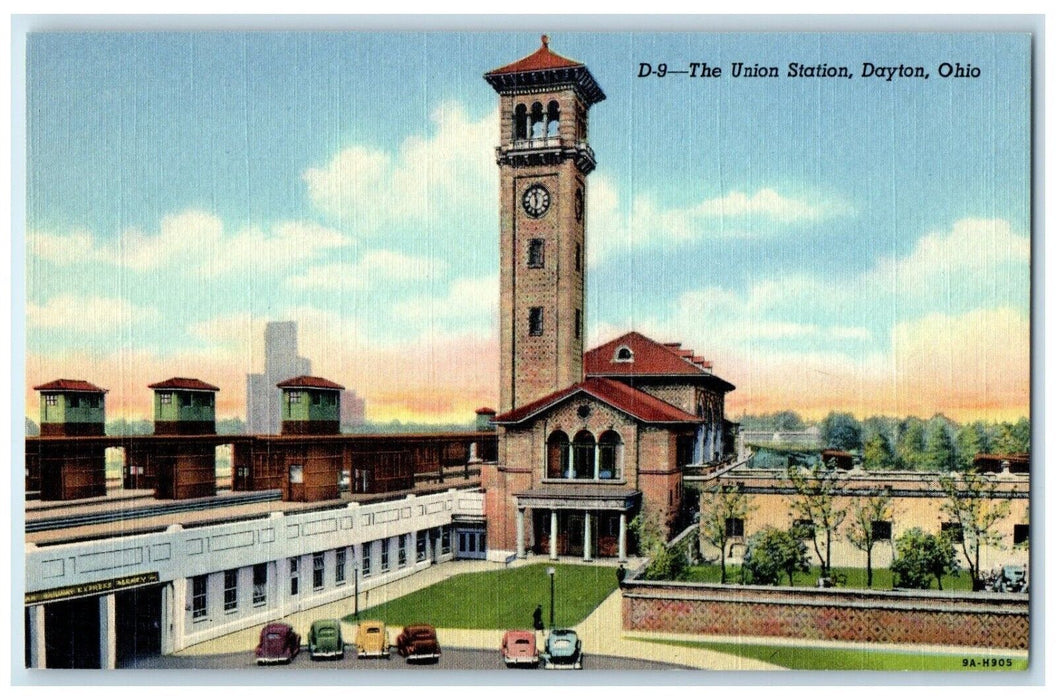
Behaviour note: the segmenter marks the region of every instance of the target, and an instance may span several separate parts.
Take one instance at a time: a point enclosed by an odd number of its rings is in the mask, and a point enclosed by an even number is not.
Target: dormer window
[[[628,346],[621,346],[615,352],[613,360],[615,362],[621,362],[630,363],[634,361],[633,351]]]

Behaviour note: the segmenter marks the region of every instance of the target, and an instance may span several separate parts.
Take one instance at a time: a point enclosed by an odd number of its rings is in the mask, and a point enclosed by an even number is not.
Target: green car
[[[344,658],[344,643],[342,635],[340,622],[336,618],[313,621],[308,636],[308,646],[310,658],[314,660],[320,658]]]

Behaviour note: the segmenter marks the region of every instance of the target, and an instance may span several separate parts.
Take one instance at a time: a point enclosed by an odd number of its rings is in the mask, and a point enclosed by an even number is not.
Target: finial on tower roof
[[[544,34],[541,37],[542,46],[544,47],[548,47],[549,39],[548,35]]]

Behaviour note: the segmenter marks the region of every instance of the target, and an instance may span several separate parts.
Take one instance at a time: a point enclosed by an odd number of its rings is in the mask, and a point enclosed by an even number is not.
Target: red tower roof
[[[163,381],[149,385],[148,388],[155,389],[169,389],[217,392],[221,389],[218,387],[195,378],[174,377]]]
[[[703,376],[717,388],[723,391],[731,391],[736,387],[711,373],[712,363],[697,355],[692,350],[681,348],[681,343],[659,343],[637,332],[629,332],[584,354],[584,374],[588,377],[650,377],[675,375],[683,377]],[[627,352],[620,352],[625,349],[631,354],[627,357]]]
[[[83,380],[58,379],[53,381],[43,384],[34,387],[34,390],[44,392],[56,391],[67,392],[105,393],[109,391]]]
[[[324,378],[304,375],[279,382],[276,386],[280,388],[305,388],[335,390],[344,390],[345,387]]]
[[[507,93],[555,86],[567,86],[576,89],[589,106],[605,99],[605,95],[585,65],[552,52],[549,48],[549,38],[543,34],[540,48],[533,53],[519,60],[486,73],[484,77],[498,93]]]

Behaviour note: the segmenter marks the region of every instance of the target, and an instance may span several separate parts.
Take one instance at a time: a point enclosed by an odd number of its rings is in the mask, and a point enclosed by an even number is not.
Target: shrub
[[[788,584],[792,585],[793,574],[797,571],[810,571],[806,545],[788,532],[771,527],[767,527],[754,535],[749,539],[742,567],[742,576],[746,583],[765,585],[776,585],[780,583],[781,573],[787,574]]]

